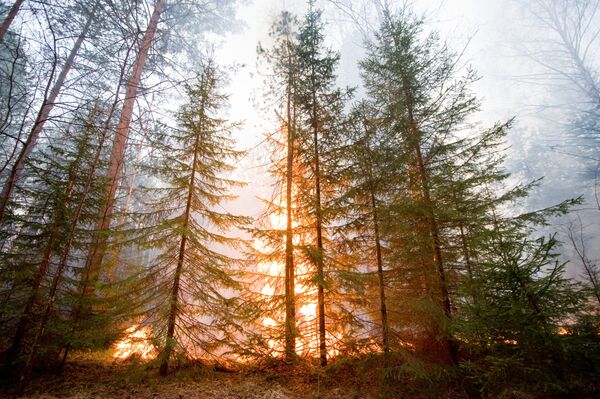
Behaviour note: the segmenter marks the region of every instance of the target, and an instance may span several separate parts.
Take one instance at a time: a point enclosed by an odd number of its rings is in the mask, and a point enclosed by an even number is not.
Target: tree
[[[55,58],[45,91],[45,95],[33,125],[11,169],[6,181],[3,186],[0,198],[0,222],[3,221],[4,214],[10,200],[13,189],[19,180],[23,170],[25,162],[38,142],[39,137],[50,114],[55,105],[60,92],[63,88],[67,75],[73,66],[73,63],[79,51],[84,40],[87,36],[100,4],[97,0],[88,12],[87,10],[87,19],[69,54],[55,81],[53,83],[55,70],[58,66]]]
[[[392,345],[386,298],[386,290],[389,285],[388,279],[390,262],[387,258],[388,252],[384,242],[388,240],[384,233],[385,217],[395,185],[396,162],[392,137],[378,125],[377,114],[366,100],[355,105],[347,131],[347,144],[338,148],[335,152],[341,161],[337,165],[340,184],[338,197],[334,201],[334,208],[339,209],[338,219],[344,222],[338,222],[334,230],[340,244],[349,256],[349,262],[353,264],[352,270],[360,274],[359,285],[353,288],[364,296],[365,287],[376,286],[377,293],[374,306],[378,309],[381,326],[380,339],[386,362]],[[367,320],[362,320],[365,325],[373,318],[370,299],[367,303]]]
[[[106,192],[107,202],[101,212],[97,227],[99,233],[90,252],[89,261],[90,278],[92,282],[87,288],[93,292],[93,283],[99,274],[107,243],[107,237],[105,233],[110,226],[120,173],[123,167],[125,150],[134,107],[141,81],[142,72],[157,30],[161,16],[166,6],[166,0],[157,0],[143,37],[133,65],[133,70],[127,84],[127,88],[118,124],[116,128],[109,165]]]
[[[476,297],[477,301],[468,301],[462,308],[462,318],[456,324],[459,335],[472,355],[460,365],[474,378],[484,395],[502,395],[506,392],[542,392],[546,395],[569,394],[571,377],[567,378],[569,368],[579,368],[580,360],[570,359],[569,351],[579,352],[578,344],[566,335],[565,325],[582,311],[582,292],[576,283],[564,276],[565,263],[557,260],[558,256],[555,250],[557,243],[554,237],[534,239],[529,238],[531,231],[517,219],[497,220],[485,237],[486,249],[479,252],[477,266],[473,271],[470,281],[464,287],[469,296]],[[579,370],[576,379],[587,373],[587,370]]]
[[[230,292],[239,287],[232,270],[237,260],[214,246],[237,248],[241,245],[240,239],[227,237],[219,232],[249,222],[246,218],[233,215],[218,209],[224,201],[233,198],[229,190],[241,184],[222,175],[233,170],[232,162],[240,157],[241,153],[235,150],[230,135],[235,126],[220,117],[228,97],[220,93],[221,77],[213,61],[209,60],[203,65],[196,82],[186,87],[187,101],[177,115],[178,128],[161,133],[153,144],[161,148],[161,158],[157,161],[155,173],[166,185],[158,189],[160,196],[148,218],[157,221],[154,226],[141,228],[137,240],[146,248],[151,248],[159,254],[146,272],[156,280],[154,300],[156,308],[148,315],[165,341],[160,355],[160,374],[168,373],[169,361],[174,350],[190,351],[192,356],[218,357],[217,349],[231,340],[237,327],[229,309],[235,308],[235,299]]]
[[[434,198],[436,158],[443,158],[440,152],[466,117],[476,109],[478,101],[468,92],[468,86],[476,77],[471,71],[465,77],[454,80],[458,62],[455,55],[439,42],[437,35],[432,34],[422,40],[422,21],[405,9],[396,16],[387,11],[383,22],[373,41],[368,44],[369,52],[367,58],[361,63],[366,88],[376,107],[381,109],[381,119],[398,138],[407,164],[406,168],[409,198],[402,200],[414,206],[412,219],[416,226],[414,239],[421,255],[426,254],[421,260],[424,285],[442,309],[444,317],[438,324],[433,326],[434,335],[441,335],[442,350],[448,361],[456,362],[456,348],[449,336],[446,327],[452,316],[452,307],[450,299],[446,264],[443,256],[440,217]]]
[[[600,83],[594,58],[598,49],[598,36],[600,32],[598,22],[600,8],[597,2],[588,0],[538,0],[522,5],[529,17],[538,23],[544,36],[537,49],[529,51],[527,55],[543,68],[545,74],[540,77],[550,85],[562,91],[561,95],[568,97],[561,99],[559,109],[566,111],[569,125],[567,127],[572,137],[572,144],[577,147],[577,154],[598,160],[598,136],[600,120]],[[595,170],[597,165],[593,165]]]
[[[600,169],[600,83],[597,59],[600,42],[599,38],[600,7],[597,2],[586,0],[539,0],[531,2],[519,2],[522,9],[529,22],[535,29],[525,42],[523,53],[541,68],[541,72],[533,76],[536,84],[542,83],[551,90],[556,98],[553,103],[539,104],[554,111],[551,117],[554,126],[558,126],[561,139],[560,144],[551,145],[556,152],[565,154],[578,162],[577,169],[573,170],[574,180],[569,180],[568,190],[573,190],[573,182],[578,184],[577,190],[583,191],[591,206],[600,210],[598,199],[598,181]],[[598,284],[594,281],[594,274],[590,272],[590,260],[588,256],[597,256],[597,252],[592,250],[583,257],[581,245],[586,241],[586,232],[589,240],[597,240],[596,233],[588,227],[579,231],[580,239],[576,241],[571,230],[562,239],[571,243],[571,248],[562,248],[577,260],[583,271],[581,277],[593,286]],[[599,217],[583,208],[578,211],[587,213],[586,218],[594,219],[590,226],[596,224]]]
[[[257,264],[275,261],[285,263],[283,281],[285,302],[284,331],[284,357],[289,361],[296,357],[296,336],[298,336],[296,314],[296,267],[300,260],[294,253],[294,227],[296,215],[294,215],[295,200],[294,191],[297,153],[296,142],[296,128],[297,102],[296,97],[298,72],[296,18],[285,10],[273,25],[270,35],[276,41],[270,51],[260,49],[260,55],[267,61],[272,72],[270,79],[270,93],[274,98],[274,105],[279,108],[276,112],[281,124],[281,137],[273,135],[271,139],[273,146],[273,162],[271,172],[278,184],[285,187],[274,192],[274,197],[268,203],[267,217],[285,215],[284,249],[280,246],[282,232],[278,230],[278,226],[268,226],[267,230],[256,230],[254,234],[260,242],[265,242],[266,253],[258,248],[253,257]],[[274,294],[280,290],[278,281],[271,281]],[[277,320],[276,314],[271,314],[270,320]],[[282,257],[277,260],[277,253],[282,253]],[[281,152],[285,152],[285,157],[280,157]],[[274,280],[272,275],[270,280]]]
[[[324,231],[327,220],[327,211],[324,203],[327,181],[327,171],[323,166],[328,164],[329,159],[323,159],[329,146],[336,142],[342,122],[342,114],[345,98],[349,95],[334,87],[336,78],[335,68],[340,56],[324,48],[323,25],[321,21],[321,12],[313,9],[313,2],[310,2],[310,8],[300,28],[297,51],[299,63],[297,100],[298,109],[299,141],[300,164],[307,173],[298,201],[304,204],[307,210],[304,223],[309,222],[314,230],[315,245],[308,249],[315,267],[315,280],[317,287],[317,309],[319,332],[319,354],[321,366],[326,366],[327,360],[325,290],[326,282],[325,263],[327,258],[324,248]]]
[[[4,20],[0,26],[0,42],[3,40],[5,35],[9,29],[14,19],[18,13],[21,7],[25,0],[16,0],[10,8]]]
[[[23,388],[36,359],[37,353],[48,326],[53,321],[52,329],[56,329],[60,318],[52,319],[57,301],[62,301],[70,290],[71,276],[76,275],[80,247],[91,237],[85,227],[93,217],[95,210],[94,204],[101,200],[98,194],[100,180],[93,180],[87,176],[87,168],[93,170],[98,167],[103,139],[98,135],[97,124],[100,113],[92,107],[87,115],[75,117],[68,131],[62,133],[57,145],[51,145],[31,163],[26,185],[19,189],[19,196],[34,199],[20,209],[24,212],[19,218],[20,231],[11,238],[10,250],[4,260],[3,280],[11,285],[10,291],[17,293],[12,301],[4,303],[3,315],[8,322],[13,316],[17,321],[8,323],[11,338],[10,345],[3,355],[5,367],[11,368],[24,351],[27,355],[20,376],[19,389]],[[29,349],[25,350],[25,343],[29,344]]]

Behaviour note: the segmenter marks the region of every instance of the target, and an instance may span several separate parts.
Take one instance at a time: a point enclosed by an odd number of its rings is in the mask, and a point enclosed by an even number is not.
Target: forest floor
[[[25,392],[24,398],[33,399],[55,399],[59,398],[80,399],[135,399],[139,398],[156,399],[285,399],[308,398],[330,399],[373,398],[401,398],[406,396],[400,392],[392,392],[389,387],[382,390],[381,384],[354,372],[344,372],[343,378],[337,370],[335,377],[328,375],[317,368],[284,366],[250,367],[219,371],[202,366],[192,365],[181,366],[171,371],[167,377],[160,376],[156,367],[133,362],[117,363],[97,355],[92,356],[78,355],[67,364],[61,374],[45,372],[34,375]],[[10,397],[10,389],[0,387],[0,397]]]

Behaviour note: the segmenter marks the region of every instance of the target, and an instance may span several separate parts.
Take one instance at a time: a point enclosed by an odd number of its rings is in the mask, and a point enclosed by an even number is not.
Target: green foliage
[[[4,340],[1,345],[6,352],[8,365],[29,352],[28,346],[33,345],[30,340],[40,331],[45,331],[41,353],[57,354],[67,343],[82,347],[102,347],[105,343],[104,328],[109,320],[89,320],[87,324],[79,326],[80,337],[72,337],[73,312],[77,305],[80,284],[85,278],[82,272],[87,246],[92,234],[89,228],[97,214],[97,207],[103,197],[103,180],[94,177],[94,170],[102,168],[102,158],[97,156],[102,150],[103,134],[99,126],[104,115],[100,107],[92,106],[74,117],[67,131],[58,132],[51,144],[41,149],[27,165],[26,174],[22,184],[17,187],[15,198],[2,226],[4,249],[1,256],[0,277],[3,283],[3,300],[1,310]],[[47,327],[42,320],[48,318]]]
[[[223,234],[231,227],[243,226],[249,222],[247,218],[234,215],[224,210],[223,203],[234,198],[230,189],[243,185],[226,175],[234,170],[232,163],[243,154],[234,149],[230,133],[236,126],[221,116],[228,97],[220,92],[223,77],[211,59],[205,64],[194,82],[186,87],[187,100],[177,115],[178,128],[165,128],[153,138],[152,146],[158,150],[149,168],[159,183],[146,189],[148,199],[156,200],[147,204],[147,210],[138,212],[137,216],[142,221],[141,228],[132,230],[132,241],[148,252],[152,258],[138,280],[139,291],[144,297],[139,303],[156,336],[163,341],[161,359],[166,364],[173,350],[190,356],[211,358],[220,356],[241,328],[233,312],[238,306],[234,294],[241,287],[236,278],[236,273],[240,260],[231,255],[231,250],[241,249],[244,241]]]
[[[455,324],[457,334],[460,338],[465,351],[469,354],[461,365],[468,378],[472,379],[485,397],[506,397],[513,391],[536,396],[541,394],[545,397],[560,397],[567,394],[574,394],[572,385],[579,377],[569,371],[591,363],[593,370],[598,367],[598,359],[576,360],[571,353],[586,353],[584,340],[578,339],[562,326],[579,317],[583,310],[584,297],[580,286],[564,276],[565,263],[557,261],[556,246],[555,238],[531,240],[520,226],[508,224],[502,227],[497,225],[488,235],[486,241],[487,251],[480,254],[471,279],[464,287],[466,296],[471,299],[462,308],[464,318]]]

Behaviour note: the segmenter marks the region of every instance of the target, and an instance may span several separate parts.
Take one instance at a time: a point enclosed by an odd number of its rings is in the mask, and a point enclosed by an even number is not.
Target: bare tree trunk
[[[180,284],[180,278],[182,273],[186,247],[188,236],[188,226],[191,215],[191,211],[195,182],[196,166],[198,158],[200,133],[198,133],[195,140],[191,174],[185,211],[184,216],[183,226],[177,264],[175,272],[173,285],[171,291],[170,304],[170,308],[168,320],[167,333],[165,348],[161,356],[160,375],[166,375],[168,371],[168,363],[174,344],[174,335],[178,310],[178,299]],[[201,109],[204,109],[204,100],[201,104]],[[202,128],[200,125],[199,129],[201,132]]]
[[[286,210],[287,214],[286,225],[286,241],[285,252],[286,260],[285,271],[286,319],[285,323],[286,327],[285,334],[285,351],[286,359],[291,360],[296,356],[296,338],[295,301],[295,275],[293,249],[293,233],[292,200],[294,145],[295,126],[292,122],[292,87],[293,81],[290,58],[288,64],[289,72],[288,79],[287,102],[287,153],[286,188]]]
[[[2,111],[4,115],[3,119],[0,123],[0,135],[4,136],[6,131],[10,127],[12,117],[17,114],[13,100],[17,102],[25,97],[24,95],[19,96],[19,98],[15,98],[14,93],[16,83],[17,65],[22,56],[21,53],[21,39],[20,36],[15,47],[15,53],[12,62],[11,61],[10,73],[6,80],[9,82],[9,90],[6,96],[7,100],[5,107]],[[22,112],[21,121],[17,135],[13,137],[15,142],[9,155],[5,159],[0,169],[0,175],[3,174],[4,170],[10,165],[19,148],[19,144],[25,127],[27,117],[33,101],[33,97],[28,103],[25,111]]]
[[[3,220],[4,214],[14,187],[20,178],[27,158],[36,145],[40,134],[42,131],[50,113],[56,104],[56,100],[63,86],[67,75],[71,69],[77,55],[95,17],[95,13],[100,2],[96,2],[88,17],[87,21],[74,44],[57,79],[52,88],[47,98],[44,99],[30,133],[22,149],[13,166],[5,184],[4,184],[0,198],[0,222]],[[52,80],[52,73],[50,80]]]
[[[600,285],[598,268],[588,257],[586,251],[586,247],[584,239],[583,225],[581,219],[579,219],[579,232],[577,238],[573,230],[573,226],[570,226],[567,234],[572,246],[580,260],[587,276],[587,279],[591,286],[591,288],[599,306],[600,306]]]
[[[384,352],[384,361],[386,366],[387,366],[389,351],[389,327],[385,295],[385,290],[382,255],[379,228],[379,221],[377,211],[377,206],[373,188],[372,187],[370,195],[371,199],[372,214],[374,226],[374,234],[376,251],[378,280],[379,284],[380,306],[380,310],[382,322],[382,341]]]
[[[316,111],[316,94],[313,88],[313,138],[314,150],[315,172],[315,196],[316,218],[316,227],[317,249],[318,250],[316,262],[317,268],[318,292],[317,303],[319,330],[319,347],[320,363],[322,367],[327,365],[326,333],[325,318],[324,287],[324,255],[322,235],[322,219],[320,175],[320,161],[318,135],[318,125]]]
[[[8,13],[6,18],[0,26],[0,42],[2,41],[6,33],[10,27],[12,23],[24,1],[25,0],[16,0],[12,7],[10,8],[9,13]]]
[[[118,177],[124,161],[124,156],[134,107],[137,96],[142,74],[149,50],[153,42],[161,15],[165,8],[166,0],[157,0],[150,20],[135,61],[131,77],[127,84],[127,89],[119,122],[117,126],[108,168],[108,182],[106,188],[106,202],[96,228],[98,232],[94,242],[89,261],[89,269],[91,282],[88,286],[89,291],[86,295],[94,295],[94,283],[98,278],[102,262],[106,251],[107,237],[105,233],[110,226],[118,183]]]

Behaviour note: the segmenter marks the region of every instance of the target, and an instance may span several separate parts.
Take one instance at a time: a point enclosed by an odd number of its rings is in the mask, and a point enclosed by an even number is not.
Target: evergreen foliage
[[[222,204],[234,198],[230,190],[242,184],[225,175],[234,169],[232,163],[243,154],[235,149],[230,134],[235,125],[222,118],[222,113],[228,97],[220,92],[222,78],[213,61],[207,61],[194,82],[186,87],[187,101],[177,115],[178,128],[166,129],[154,138],[153,146],[161,150],[153,168],[154,175],[159,179],[160,188],[150,189],[157,199],[151,206],[151,212],[144,216],[154,223],[144,225],[138,230],[136,238],[142,247],[152,251],[155,255],[142,282],[152,287],[143,286],[143,291],[151,291],[151,303],[147,319],[153,325],[156,336],[162,341],[161,374],[167,374],[169,360],[174,352],[187,352],[189,356],[213,358],[218,357],[229,342],[234,342],[240,327],[235,320],[236,299],[233,294],[240,286],[234,274],[238,260],[226,248],[240,249],[244,241],[224,235],[223,231],[249,223],[246,218],[223,211]]]

